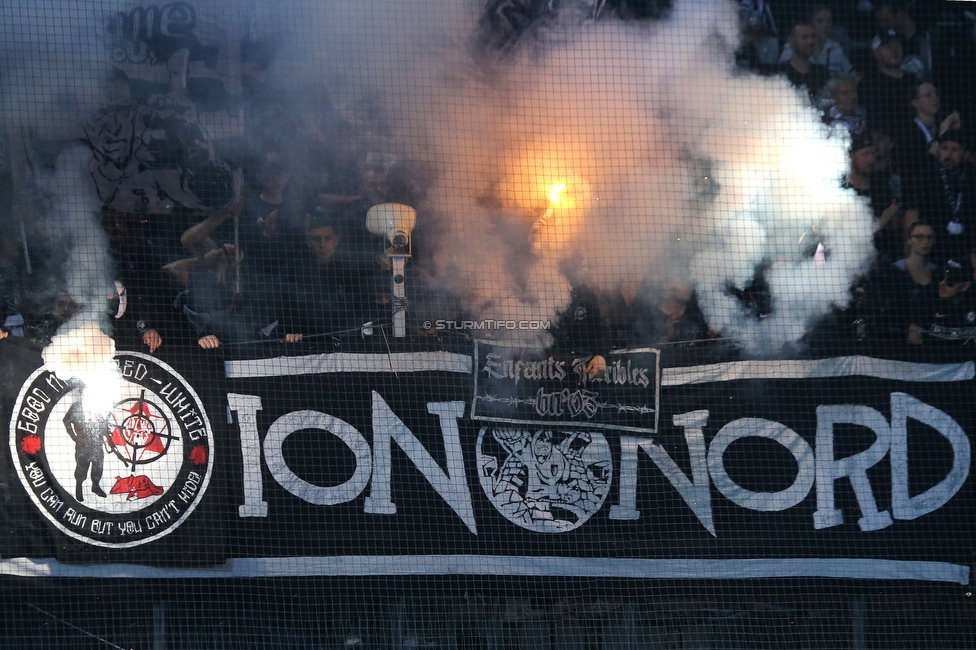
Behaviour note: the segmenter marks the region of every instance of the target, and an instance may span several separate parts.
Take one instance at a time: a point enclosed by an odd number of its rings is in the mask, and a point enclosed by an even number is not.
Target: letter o
[[[353,426],[342,420],[318,411],[303,410],[289,413],[277,419],[269,428],[263,445],[266,462],[272,475],[281,486],[296,497],[317,505],[335,505],[353,500],[364,490],[370,478],[372,466],[371,450],[366,440]],[[298,477],[287,465],[282,453],[283,441],[293,433],[303,429],[319,429],[334,435],[352,451],[356,458],[356,468],[351,477],[340,485],[327,487],[314,485]]]
[[[809,444],[795,432],[781,423],[759,418],[741,418],[725,425],[710,443],[707,459],[708,469],[716,488],[728,499],[741,507],[756,511],[771,512],[785,510],[799,504],[809,493],[815,481],[816,471],[814,453]],[[723,457],[726,450],[733,442],[748,437],[766,438],[783,446],[792,454],[798,465],[797,475],[791,487],[778,492],[757,492],[744,488],[733,481],[725,470]]]

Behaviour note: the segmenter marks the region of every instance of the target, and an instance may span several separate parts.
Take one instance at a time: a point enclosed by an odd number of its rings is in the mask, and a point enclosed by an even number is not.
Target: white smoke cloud
[[[108,297],[114,293],[114,264],[107,252],[107,239],[99,218],[101,204],[88,170],[92,155],[86,146],[77,145],[67,148],[58,156],[54,173],[48,180],[47,191],[53,200],[47,220],[52,230],[58,232],[66,252],[63,268],[66,284],[65,289],[81,307],[80,311],[63,324],[43,353],[46,366],[63,378],[78,377],[93,382],[95,378],[118,374],[112,359],[116,350],[113,340],[105,333],[110,327],[106,310]]]
[[[833,305],[847,304],[849,283],[873,257],[870,213],[839,181],[847,167],[846,141],[830,138],[804,96],[781,78],[760,78],[735,71],[732,63],[738,25],[733,3],[679,0],[669,18],[649,25],[609,20],[579,27],[569,4],[544,48],[526,48],[520,56],[495,66],[479,66],[468,44],[481,2],[402,2],[386,5],[325,3],[292,10],[304,28],[290,32],[291,48],[282,55],[276,74],[286,87],[327,85],[334,104],[375,136],[363,146],[380,147],[435,171],[429,209],[440,218],[443,238],[436,255],[444,285],[461,295],[476,315],[494,318],[551,318],[568,303],[570,284],[558,271],[561,258],[583,258],[587,284],[605,291],[650,280],[662,285],[692,281],[711,327],[739,340],[749,351],[769,353],[799,339]],[[729,287],[746,288],[759,265],[766,265],[773,313],[759,321],[732,294]],[[563,182],[572,205],[558,208],[539,238],[540,256],[532,255],[522,246],[533,220],[546,209],[549,188]],[[798,240],[813,227],[821,234],[828,252],[823,263],[804,255]]]
[[[439,246],[433,253],[440,288],[461,296],[473,316],[501,319],[553,319],[568,303],[571,284],[560,270],[568,258],[592,287],[609,292],[644,284],[693,283],[710,325],[754,351],[771,351],[796,340],[834,304],[845,305],[850,281],[872,257],[870,214],[838,181],[846,168],[845,141],[830,138],[803,96],[781,79],[752,77],[735,71],[731,60],[738,33],[734,4],[703,0],[677,0],[668,19],[642,24],[611,19],[579,25],[572,3],[566,3],[542,46],[522,48],[505,61],[492,62],[472,46],[481,0],[404,0],[393,3],[258,1],[226,4],[240,9],[253,39],[274,35],[284,43],[269,76],[300,121],[288,125],[304,139],[346,151],[386,153],[426,171],[432,180],[423,213],[437,218]],[[106,95],[103,73],[109,66],[103,23],[118,3],[0,2],[11,9],[2,52],[3,113],[35,128],[68,123]],[[759,321],[728,290],[746,287],[760,263],[766,266],[774,313]],[[815,226],[828,248],[824,263],[802,256],[799,239]],[[550,207],[544,226],[532,237],[532,224]],[[346,120],[339,129],[323,98]],[[556,185],[566,185],[557,204],[548,199]]]

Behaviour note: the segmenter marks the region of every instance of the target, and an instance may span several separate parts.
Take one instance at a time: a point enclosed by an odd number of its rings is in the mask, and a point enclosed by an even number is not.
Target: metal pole
[[[25,227],[22,220],[19,225],[25,264],[25,269],[27,274],[32,274],[32,268],[30,259]]]
[[[241,272],[240,263],[241,257],[239,232],[240,220],[240,213],[236,205],[242,195],[243,185],[243,168],[236,168],[233,172],[233,195],[232,204],[235,211],[233,227],[234,237],[234,300],[238,300],[241,293]]]
[[[394,337],[401,338],[406,336],[406,302],[404,278],[406,256],[400,255],[395,255],[390,258],[392,262],[392,293],[393,297],[392,301],[393,313]]]
[[[866,615],[866,605],[864,595],[856,595],[851,602],[852,642],[851,646],[853,650],[866,650],[867,646],[866,641],[865,629]]]
[[[166,607],[164,602],[157,601],[152,603],[153,615],[153,650],[166,650],[167,646],[166,635]]]

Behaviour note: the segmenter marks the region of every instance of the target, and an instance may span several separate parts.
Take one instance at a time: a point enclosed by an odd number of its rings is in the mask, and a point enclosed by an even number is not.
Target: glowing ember
[[[533,249],[537,254],[557,257],[566,253],[576,242],[586,214],[591,206],[589,200],[589,185],[570,170],[566,170],[567,176],[555,176],[558,180],[554,182],[540,183],[541,188],[548,188],[546,195],[548,202],[546,210],[533,224],[530,236]],[[551,181],[553,176],[548,176]]]
[[[566,182],[558,183],[552,185],[549,191],[548,195],[549,201],[554,205],[552,206],[558,205],[562,194],[566,187]]]

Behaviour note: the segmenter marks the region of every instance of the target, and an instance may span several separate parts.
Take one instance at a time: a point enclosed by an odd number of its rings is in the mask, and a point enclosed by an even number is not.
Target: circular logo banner
[[[603,435],[597,432],[540,430],[533,431],[517,428],[501,428],[493,430],[483,426],[477,439],[477,459],[479,480],[486,495],[498,511],[509,520],[522,527],[536,532],[555,533],[566,532],[579,527],[601,508],[610,490],[612,475],[612,456],[609,444]]]
[[[60,378],[42,366],[31,375],[20,392],[11,423],[10,448],[20,478],[36,506],[57,527],[71,537],[92,545],[118,549],[146,544],[175,530],[198,505],[208,486],[212,471],[213,435],[206,412],[197,394],[173,368],[150,356],[135,352],[121,352],[115,356],[122,378],[121,393],[115,401],[103,404],[102,388]]]

